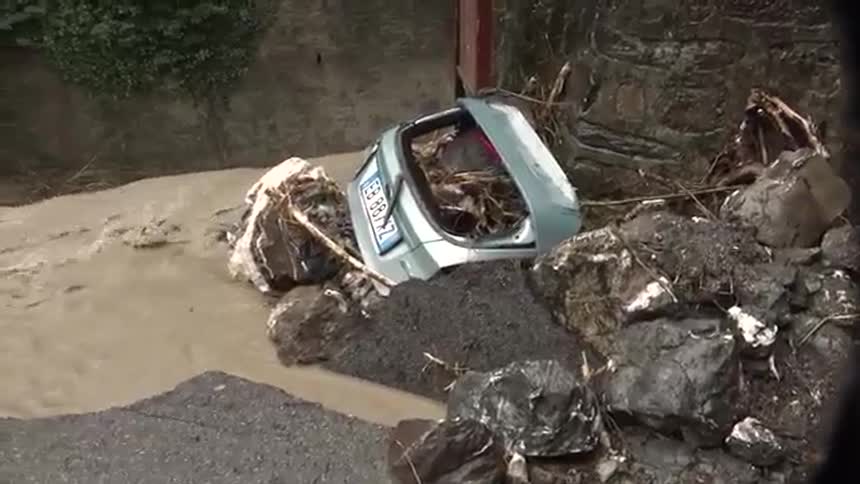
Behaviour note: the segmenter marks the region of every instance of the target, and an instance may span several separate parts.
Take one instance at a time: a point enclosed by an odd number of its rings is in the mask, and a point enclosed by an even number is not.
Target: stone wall
[[[639,167],[668,163],[700,166],[718,153],[740,121],[750,88],[765,87],[819,122],[833,123],[839,119],[839,72],[837,50],[823,1],[811,0],[545,0],[536,3],[523,0],[502,0],[499,68],[504,83],[517,89],[533,72],[549,83],[565,59],[574,62],[567,92],[569,133],[583,146],[567,160],[580,168],[585,165],[621,165]],[[830,136],[830,146],[838,145],[838,136]]]
[[[269,165],[291,155],[308,156],[360,148],[381,129],[397,121],[453,102],[454,14],[453,1],[313,0],[283,0],[277,20],[263,41],[257,59],[225,109],[197,106],[186,100],[152,97],[118,102],[96,98],[63,82],[36,51],[6,47],[0,51],[0,174],[33,171],[45,166],[78,168],[92,162],[149,174],[244,165]]]

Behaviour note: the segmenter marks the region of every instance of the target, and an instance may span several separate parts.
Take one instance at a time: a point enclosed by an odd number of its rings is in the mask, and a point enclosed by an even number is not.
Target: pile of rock
[[[834,174],[825,156],[808,149],[783,153],[754,184],[729,196],[717,218],[693,218],[662,211],[644,212],[632,220],[579,235],[537,260],[530,271],[533,289],[563,326],[582,337],[603,359],[585,363],[579,373],[554,361],[525,361],[491,372],[466,374],[455,385],[448,400],[448,419],[440,423],[425,423],[421,433],[412,421],[393,433],[401,451],[392,453],[391,469],[400,482],[544,482],[659,483],[714,482],[789,482],[801,480],[817,458],[813,438],[821,426],[820,415],[834,389],[834,379],[852,344],[852,330],[860,314],[860,298],[851,276],[858,268],[856,230],[838,221],[850,198],[844,182]],[[408,444],[396,438],[406,427],[412,430]]]

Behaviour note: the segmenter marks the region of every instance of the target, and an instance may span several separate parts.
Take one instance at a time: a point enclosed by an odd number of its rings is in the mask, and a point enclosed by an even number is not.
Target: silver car
[[[383,132],[379,139],[366,150],[366,159],[348,188],[348,201],[356,238],[364,261],[369,267],[398,283],[414,278],[427,280],[443,268],[481,261],[534,257],[576,234],[581,226],[581,213],[575,190],[551,153],[519,109],[505,102],[488,98],[464,98],[457,101],[456,107],[404,123]],[[416,163],[412,151],[412,139],[454,124],[467,117],[483,131],[523,198],[528,210],[528,216],[511,232],[476,239],[455,235],[442,227],[430,185],[424,172]]]

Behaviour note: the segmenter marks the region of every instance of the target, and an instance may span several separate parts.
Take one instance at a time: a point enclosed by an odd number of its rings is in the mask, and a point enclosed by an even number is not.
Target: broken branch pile
[[[466,136],[459,138],[456,134],[413,147],[414,156],[419,168],[424,171],[430,185],[444,228],[451,233],[473,239],[506,233],[519,226],[528,215],[526,204],[515,183],[502,167],[494,164],[474,137]]]

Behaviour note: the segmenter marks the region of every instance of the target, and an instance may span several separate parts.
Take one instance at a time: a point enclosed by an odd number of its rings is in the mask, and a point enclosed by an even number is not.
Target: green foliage
[[[97,93],[120,97],[155,91],[181,92],[199,100],[222,94],[239,80],[247,70],[255,55],[261,34],[273,17],[274,0],[90,0],[51,0],[37,12],[33,7],[40,0],[11,0],[17,4],[17,12],[0,18],[0,29],[12,19],[16,25],[21,25],[20,15],[30,11],[30,21],[40,23],[42,30],[39,45],[49,56],[64,77]]]
[[[34,46],[39,44],[42,32],[41,27],[45,12],[44,0],[3,0],[0,4],[0,45]]]

